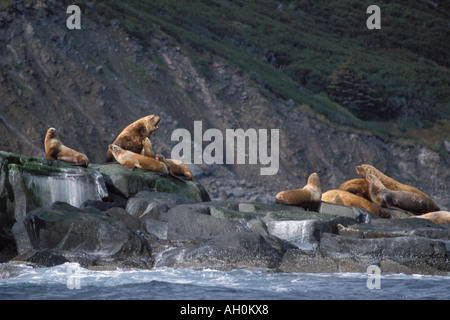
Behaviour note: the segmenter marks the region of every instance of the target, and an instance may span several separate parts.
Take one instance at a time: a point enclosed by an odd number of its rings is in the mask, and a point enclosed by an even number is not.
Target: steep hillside
[[[399,7],[385,3],[381,33],[375,35],[365,28],[366,6],[357,1],[334,1],[327,7],[319,1],[279,2],[273,1],[193,1],[127,1],[79,2],[82,13],[82,30],[68,30],[66,24],[68,2],[42,1],[1,1],[0,30],[0,90],[0,149],[32,156],[43,156],[43,139],[48,126],[57,128],[64,143],[87,154],[93,162],[102,163],[107,147],[126,125],[147,114],[161,115],[160,129],[151,137],[155,150],[168,156],[176,143],[171,141],[171,133],[179,127],[194,132],[194,121],[202,120],[203,129],[216,128],[225,134],[225,129],[280,129],[280,169],[275,176],[260,176],[261,165],[198,165],[197,176],[214,197],[232,197],[273,201],[274,193],[283,189],[303,186],[310,172],[318,172],[325,190],[338,187],[345,180],[356,177],[355,165],[370,163],[403,182],[413,184],[432,194],[442,203],[448,202],[450,176],[448,154],[444,142],[450,140],[449,111],[449,81],[448,30],[443,23],[449,20],[445,2],[420,5],[405,3]],[[352,68],[361,80],[377,94],[384,107],[372,113],[372,119],[358,118],[352,109],[333,101],[330,92],[333,78],[344,74]],[[415,18],[411,24],[400,25],[410,20],[406,13]],[[402,35],[398,28],[409,31],[409,36]],[[417,19],[427,19],[419,24]]]

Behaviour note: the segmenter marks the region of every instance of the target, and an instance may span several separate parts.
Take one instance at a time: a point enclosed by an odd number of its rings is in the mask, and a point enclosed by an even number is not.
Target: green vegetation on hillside
[[[448,25],[450,14],[447,0],[419,1],[412,0],[376,1],[381,10],[381,30],[370,30],[366,28],[367,8],[374,1],[346,0],[300,0],[296,1],[268,0],[249,1],[243,0],[135,0],[127,1],[109,0],[91,3],[86,0],[79,3],[84,14],[93,19],[99,19],[108,25],[110,20],[117,19],[128,33],[148,46],[150,37],[163,34],[169,36],[189,51],[200,72],[207,78],[212,76],[209,66],[210,56],[219,57],[256,82],[264,93],[295,101],[296,107],[309,112],[337,126],[371,132],[385,139],[410,139],[413,132],[433,128],[447,128],[450,124],[450,32]],[[434,148],[440,148],[445,140],[450,140],[448,132],[442,129],[442,135],[420,136],[419,141]]]

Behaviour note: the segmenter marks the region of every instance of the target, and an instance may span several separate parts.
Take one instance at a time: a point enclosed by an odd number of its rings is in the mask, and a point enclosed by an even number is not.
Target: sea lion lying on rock
[[[306,210],[314,211],[318,211],[320,207],[321,200],[321,196],[322,192],[319,178],[317,173],[313,173],[308,177],[307,185],[300,189],[296,189],[279,192],[276,196],[276,203],[291,205],[303,207]]]
[[[417,218],[426,219],[431,221],[437,224],[443,224],[450,223],[450,212],[446,211],[434,211],[436,212],[431,212],[421,215],[413,216],[409,218]]]
[[[372,202],[382,207],[391,208],[399,208],[416,214],[420,214],[429,212],[429,203],[425,197],[420,194],[414,192],[404,191],[397,191],[391,190],[385,187],[381,181],[376,176],[372,174],[368,174],[367,177],[369,184],[369,195]]]
[[[192,180],[193,179],[193,175],[191,171],[182,161],[174,159],[166,159],[160,154],[156,154],[156,159],[164,163],[165,163],[168,168],[171,175],[178,176],[184,176],[184,178],[188,180]]]
[[[51,165],[54,160],[58,160],[70,163],[71,164],[79,166],[87,167],[89,163],[88,157],[84,154],[65,146],[60,140],[56,128],[48,128],[45,138],[45,148],[46,158],[49,165]]]
[[[373,213],[381,218],[389,218],[390,214],[378,206],[366,199],[358,196],[354,194],[347,191],[339,190],[331,190],[326,192],[322,195],[321,200],[328,203],[336,204],[340,205],[357,207],[361,208]]]
[[[407,185],[401,183],[387,176],[372,166],[365,164],[357,167],[356,168],[357,173],[363,178],[368,179],[368,175],[371,174],[377,177],[386,188],[395,191],[404,191],[416,193],[426,198],[428,202],[428,208],[429,212],[435,211],[439,211],[440,209],[428,195],[414,187]]]
[[[345,182],[340,186],[339,190],[346,191],[347,191],[358,196],[366,199],[369,200],[368,185],[368,183],[366,179],[360,178],[362,179],[353,179]]]
[[[158,130],[158,125],[160,121],[160,117],[152,115],[149,115],[138,120],[129,125],[123,130],[112,144],[121,147],[122,149],[130,151],[136,153],[141,153],[143,147],[142,142],[145,138],[150,136],[154,131]],[[108,149],[106,155],[106,162],[111,162],[115,159],[111,153],[110,149]]]
[[[135,168],[157,172],[167,175],[170,173],[166,165],[162,162],[150,157],[145,156],[126,150],[125,150],[118,146],[112,144],[108,146],[114,158],[120,163],[130,169]]]
[[[193,175],[191,171],[182,161],[174,159],[166,159],[160,154],[154,154],[151,143],[150,138],[146,138],[142,141],[143,147],[141,154],[145,155],[145,156],[153,158],[166,164],[170,174],[176,176],[184,176],[188,180],[193,180]]]

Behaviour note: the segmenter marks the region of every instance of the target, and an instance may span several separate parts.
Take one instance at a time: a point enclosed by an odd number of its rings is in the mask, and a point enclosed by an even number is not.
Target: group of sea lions
[[[278,193],[275,198],[277,203],[304,207],[305,210],[318,211],[322,201],[346,206],[360,207],[382,218],[389,218],[390,214],[384,208],[397,208],[416,214],[418,218],[423,218],[431,220],[437,223],[450,223],[450,212],[442,211],[427,194],[411,186],[405,185],[387,176],[372,166],[365,164],[355,168],[361,178],[348,181],[342,184],[338,190],[332,190],[322,193],[319,177],[315,172],[309,176],[307,184],[303,188],[284,191]],[[193,175],[189,168],[181,161],[172,159],[166,159],[160,154],[154,154],[149,136],[159,128],[160,116],[149,115],[138,120],[127,126],[119,135],[113,143],[109,145],[106,155],[106,162],[116,161],[130,169],[137,168],[161,173],[165,175],[182,176],[186,179],[193,180]],[[87,167],[89,163],[88,157],[84,154],[65,146],[60,140],[56,128],[48,128],[45,138],[45,149],[47,162],[51,165],[54,160],[58,160],[81,166]]]
[[[173,159],[166,159],[160,154],[154,154],[149,136],[158,129],[158,125],[160,121],[160,116],[149,115],[138,120],[127,126],[119,135],[113,143],[109,145],[106,155],[106,162],[113,162],[115,160],[130,169],[136,168],[153,171],[167,175],[182,176],[186,179],[192,180],[193,176],[191,171],[183,162]],[[58,160],[80,166],[87,167],[89,163],[88,157],[84,154],[67,147],[61,142],[59,137],[55,128],[48,128],[45,139],[45,150],[47,162],[51,165],[54,160]]]
[[[364,209],[373,213],[381,218],[389,218],[391,214],[384,208],[399,209],[404,210],[415,214],[414,218],[421,218],[428,219],[439,224],[450,223],[450,212],[446,211],[442,211],[428,195],[414,187],[403,184],[389,177],[370,165],[364,164],[355,168],[361,179],[353,179],[343,183],[338,190],[332,190],[322,193],[320,182],[317,173],[312,173],[308,179],[307,185],[300,189],[296,189],[279,192],[275,198],[277,203],[299,206],[307,210],[316,211],[320,206],[321,202],[325,202],[347,206],[352,206]]]

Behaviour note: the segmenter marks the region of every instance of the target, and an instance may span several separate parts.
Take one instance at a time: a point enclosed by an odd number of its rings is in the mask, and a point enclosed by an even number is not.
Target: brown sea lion
[[[166,165],[162,162],[150,157],[145,156],[126,150],[125,150],[118,146],[111,144],[109,148],[114,158],[121,164],[131,169],[136,168],[162,173],[168,175],[169,171]]]
[[[147,156],[152,158],[156,158],[156,157],[152,149],[152,145],[150,140],[147,136],[142,142],[143,147],[141,153],[142,155]]]
[[[165,163],[168,168],[171,175],[178,176],[184,176],[188,180],[193,180],[193,175],[190,169],[181,161],[174,159],[166,159],[160,154],[155,155],[152,149],[150,138],[146,138],[142,141],[143,147],[141,154],[149,157],[154,158],[161,162]]]
[[[112,144],[116,145],[126,150],[136,153],[141,153],[143,147],[142,142],[146,137],[150,137],[151,134],[158,129],[158,125],[160,121],[160,117],[152,115],[149,115],[138,120],[129,125],[123,130]],[[108,148],[106,155],[106,162],[111,162],[115,159]]]
[[[360,178],[362,179],[353,179],[345,182],[340,186],[339,190],[346,191],[347,191],[356,195],[364,198],[369,200],[368,185],[368,183],[366,179]]]
[[[429,203],[425,197],[420,194],[414,192],[404,191],[397,191],[391,190],[385,187],[378,177],[370,173],[367,177],[369,184],[369,195],[372,202],[382,207],[391,208],[399,208],[416,214],[420,214],[429,212]]]
[[[65,146],[60,140],[56,128],[48,128],[45,138],[45,148],[46,158],[49,165],[51,165],[54,160],[58,160],[70,163],[74,165],[80,166],[87,167],[89,163],[89,159],[86,155],[82,153]]]
[[[282,191],[277,194],[275,198],[277,203],[290,205],[303,207],[305,210],[314,211],[318,211],[320,207],[321,200],[321,196],[322,192],[319,178],[317,173],[312,173],[309,177],[306,185],[301,189],[297,189]]]
[[[413,216],[409,218],[417,218],[426,219],[431,221],[437,224],[443,224],[450,223],[450,212],[446,211],[434,211],[436,212],[431,212],[421,215]]]
[[[184,178],[188,180],[192,180],[193,179],[193,175],[191,171],[182,161],[174,159],[166,159],[160,154],[156,154],[156,159],[164,163],[165,163],[168,168],[171,175],[180,176],[184,176]]]
[[[325,192],[322,196],[321,200],[324,202],[336,204],[345,206],[358,207],[366,210],[373,213],[381,218],[389,218],[390,214],[378,206],[366,199],[356,195],[347,191],[339,190],[332,190]]]
[[[421,195],[426,198],[429,204],[429,212],[435,211],[439,211],[440,209],[428,195],[414,187],[407,185],[401,183],[389,177],[378,170],[374,167],[370,165],[365,164],[357,167],[356,166],[356,170],[359,175],[367,180],[367,175],[371,174],[377,177],[386,188],[395,191],[402,191],[413,192]]]

